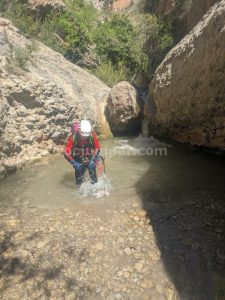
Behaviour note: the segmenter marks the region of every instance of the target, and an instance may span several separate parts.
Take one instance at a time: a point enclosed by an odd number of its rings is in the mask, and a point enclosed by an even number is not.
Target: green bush
[[[13,47],[15,46],[11,45],[11,54],[9,58],[8,58],[11,69],[16,67],[21,69],[25,71],[28,71],[28,62],[31,62],[33,57],[33,52],[37,50],[37,45],[35,41],[32,42],[25,47]]]
[[[177,9],[182,9],[183,8],[185,4],[185,0],[176,0],[175,3]]]
[[[62,45],[64,56],[76,64],[91,48],[93,52],[93,56],[97,57],[101,64],[95,71],[96,76],[104,72],[117,73],[121,76],[122,74],[126,75],[123,79],[128,79],[128,73],[132,76],[137,72],[144,69],[147,65],[147,56],[142,50],[139,43],[137,43],[137,32],[127,17],[116,14],[105,16],[104,21],[92,7],[85,5],[80,1],[72,1],[67,6],[67,10],[61,13],[53,20],[52,20],[55,31],[63,42]],[[123,65],[122,72],[121,71],[121,65]],[[103,75],[105,83],[107,81]]]
[[[95,57],[100,65],[95,69],[89,70],[109,85],[122,80],[127,80],[144,77],[151,77],[159,63],[173,44],[173,38],[171,34],[170,25],[150,14],[137,15],[132,17],[117,13],[109,14],[97,12],[94,8],[89,5],[84,4],[83,0],[66,0],[66,10],[52,12],[44,20],[35,18],[30,9],[26,0],[0,0],[1,14],[12,21],[14,25],[20,29],[26,37],[39,40],[56,51],[60,52],[68,59],[74,63],[79,63],[86,54],[91,54],[90,57]],[[23,49],[17,49],[16,60],[18,64],[26,68],[25,63],[28,53]],[[184,0],[176,0],[180,2]]]
[[[138,29],[137,36],[137,40],[140,45],[143,52],[147,55],[148,59],[148,66],[145,71],[147,77],[151,79],[151,77],[167,52],[173,46],[174,42],[173,37],[171,33],[171,25],[160,19],[154,15],[150,14],[143,14],[138,16],[135,21],[136,23],[135,25]]]
[[[128,73],[127,72],[127,68],[124,66],[117,66],[117,68],[113,66],[111,62],[107,62],[109,63],[104,63],[100,65],[94,70],[92,72],[93,76],[94,75],[104,82],[109,86],[112,87],[117,83],[124,80],[129,80],[130,77]]]
[[[67,1],[67,9],[56,16],[51,20],[55,31],[60,38],[63,42],[61,46],[66,57],[73,62],[77,62],[87,51],[92,42],[91,36],[93,31],[96,29],[98,21],[98,16],[96,11],[90,6],[86,5],[80,0],[72,1]]]
[[[30,52],[26,49],[28,48],[19,47],[15,47],[14,50],[13,57],[13,61],[15,65],[15,66],[19,67],[24,70],[27,70],[27,64],[28,62],[31,58]]]
[[[32,37],[36,37],[40,29],[40,25],[38,21],[33,18],[30,10],[28,5],[27,5],[26,1],[12,0],[11,1],[7,0],[0,0],[0,5],[4,10],[1,14],[6,18],[10,19],[14,25],[20,29],[24,34],[26,36],[30,38]]]
[[[53,20],[49,19],[50,20],[45,20],[40,27],[40,29],[36,38],[37,39],[44,44],[57,52],[61,53],[61,54],[65,55],[65,50],[63,46],[64,42],[64,41],[60,39],[60,38],[55,31],[54,23]]]
[[[103,23],[99,24],[97,29],[93,35],[93,40],[96,46],[95,51],[105,62],[110,61],[112,65],[117,67],[121,64],[125,65],[130,72],[135,72],[143,67],[142,63],[144,59],[142,50],[137,42],[137,37],[136,32],[130,21],[127,17],[115,14],[113,14],[110,18]]]

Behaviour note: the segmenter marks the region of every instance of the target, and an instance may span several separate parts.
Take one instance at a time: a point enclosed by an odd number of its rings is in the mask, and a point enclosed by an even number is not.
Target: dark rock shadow
[[[179,295],[180,299],[185,300],[225,300],[225,293],[225,193],[224,178],[225,174],[224,161],[218,161],[213,158],[201,155],[186,152],[183,157],[179,157],[179,153],[168,153],[168,157],[163,157],[151,159],[151,167],[147,173],[137,182],[136,187],[137,192],[141,199],[143,207],[146,211],[155,235],[155,239],[158,247],[161,253],[161,260],[169,277],[172,281]]]
[[[4,235],[2,237],[0,244],[0,278],[4,278],[6,281],[13,275],[18,275],[18,274],[22,275],[21,280],[21,282],[28,279],[33,277],[39,274],[39,267],[31,263],[28,263],[26,259],[21,258],[19,252],[17,255],[17,249],[18,245],[15,245],[13,241],[16,231],[5,231]],[[1,226],[1,232],[5,230],[4,226]],[[29,242],[29,239],[27,239],[27,242]]]
[[[56,278],[61,274],[63,267],[63,265],[59,265],[61,266],[58,266],[46,269],[44,273],[45,273],[44,276],[45,280],[52,280]]]

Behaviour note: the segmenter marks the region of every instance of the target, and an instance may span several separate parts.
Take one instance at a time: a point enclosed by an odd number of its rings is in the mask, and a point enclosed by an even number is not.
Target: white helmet
[[[81,136],[87,137],[90,136],[92,129],[91,124],[90,122],[86,120],[83,120],[80,122],[79,129]]]

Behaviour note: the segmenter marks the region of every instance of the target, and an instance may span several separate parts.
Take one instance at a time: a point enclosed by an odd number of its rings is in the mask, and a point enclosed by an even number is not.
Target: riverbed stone
[[[43,248],[46,244],[46,241],[41,241],[37,243],[37,248],[39,249]]]
[[[96,243],[94,247],[97,251],[102,251],[104,247],[104,244],[101,242],[97,243]]]
[[[17,220],[13,219],[9,219],[7,222],[7,223],[9,226],[10,227],[15,227],[17,224]]]
[[[16,164],[16,160],[13,158],[11,158],[7,160],[6,159],[3,165],[8,174],[12,174],[12,173],[16,172],[17,168]]]
[[[17,257],[17,256],[23,258],[27,257],[29,253],[27,250],[21,249],[17,251],[16,251],[14,255]]]
[[[135,264],[134,267],[137,272],[141,273],[143,269],[144,266],[142,262],[139,262]]]
[[[124,278],[129,278],[130,277],[130,273],[127,271],[126,270],[123,274]]]
[[[124,249],[124,253],[127,255],[131,255],[132,253],[132,251],[130,247],[128,247]]]
[[[224,255],[223,246],[224,238],[218,230],[219,238],[214,234],[216,229],[223,229],[225,218],[221,218],[224,213],[223,202],[218,200],[213,191],[208,190],[204,191],[192,191],[188,194],[181,193],[175,195],[179,205],[182,209],[176,219],[168,217],[177,213],[177,206],[164,202],[160,208],[160,219],[158,210],[149,212],[153,228],[148,225],[134,222],[130,217],[128,206],[131,206],[132,199],[127,200],[123,205],[125,211],[121,214],[121,207],[118,201],[106,204],[112,209],[101,211],[105,206],[105,202],[97,201],[88,202],[71,205],[68,212],[63,210],[67,208],[61,203],[62,207],[38,207],[31,209],[27,204],[18,206],[19,200],[16,205],[2,206],[0,218],[0,238],[3,244],[1,266],[6,270],[12,270],[13,275],[8,276],[8,272],[2,272],[0,279],[0,287],[7,283],[7,288],[1,290],[3,299],[36,299],[37,297],[45,299],[67,299],[71,298],[96,299],[115,299],[115,295],[121,295],[121,299],[142,299],[174,299],[178,299],[179,291],[175,285],[185,278],[185,283],[188,288],[181,291],[187,299],[190,294],[197,299],[203,298],[210,278],[206,278],[206,274],[217,272],[223,274]],[[191,237],[194,243],[198,243],[198,248],[194,249],[190,246],[184,246],[180,240],[190,238],[190,227],[192,233]],[[211,225],[205,230],[204,220],[207,218]],[[132,250],[132,255],[126,255],[124,250],[128,248]],[[196,281],[201,289],[196,292]],[[174,283],[171,279],[171,269],[175,271],[172,278]],[[198,273],[193,272],[193,268],[198,268]],[[195,206],[195,213],[189,208]],[[166,259],[168,268],[164,268]],[[145,216],[140,219],[145,221]],[[100,231],[100,226],[105,229]],[[191,221],[186,224],[185,220]],[[148,240],[144,239],[148,235]]]

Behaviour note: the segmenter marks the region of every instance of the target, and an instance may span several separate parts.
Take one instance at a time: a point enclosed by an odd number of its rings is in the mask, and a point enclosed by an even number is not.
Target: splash
[[[116,145],[117,144],[113,149],[117,151],[127,151],[126,153],[138,154],[139,152],[138,150],[142,148],[142,149],[153,148],[151,149],[158,148],[166,148],[171,147],[171,146],[165,143],[159,141],[153,137],[148,137],[146,138],[141,135],[139,135],[139,136],[133,139],[129,140],[120,140],[116,141]]]
[[[106,196],[107,198],[110,194],[110,191],[113,189],[110,181],[106,174],[102,174],[99,178],[98,183],[92,185],[89,179],[90,178],[86,178],[84,182],[75,193],[75,197],[80,199],[91,198],[99,199]]]
[[[137,147],[147,147],[151,146],[152,148],[163,147],[170,147],[172,146],[168,144],[160,141],[155,138],[152,136],[148,137],[144,137],[141,135],[138,136],[138,137],[133,140],[134,146]]]
[[[125,144],[118,146],[114,147],[115,150],[120,150],[135,151],[136,149],[136,148],[131,146],[127,144]]]

